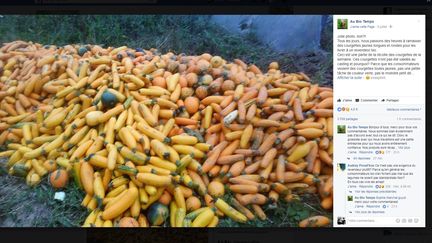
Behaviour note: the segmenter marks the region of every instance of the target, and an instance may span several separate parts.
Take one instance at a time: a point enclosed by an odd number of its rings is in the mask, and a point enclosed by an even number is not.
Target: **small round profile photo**
[[[346,224],[346,220],[345,217],[338,217],[337,220],[337,224],[340,225],[345,225]]]
[[[346,125],[337,125],[337,133],[340,134],[345,134],[346,132]]]
[[[338,19],[337,22],[337,29],[348,29],[348,19]]]
[[[346,167],[346,164],[344,163],[337,163],[337,170],[338,172],[342,172],[345,171]]]

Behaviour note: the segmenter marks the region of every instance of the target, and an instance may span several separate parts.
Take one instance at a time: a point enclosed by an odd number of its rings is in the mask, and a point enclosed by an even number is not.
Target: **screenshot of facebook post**
[[[0,15],[0,150],[0,227],[282,227],[425,227],[425,15],[272,15]],[[218,234],[213,242],[221,242]],[[240,237],[231,241],[242,242]],[[264,243],[269,237],[262,235]]]
[[[333,223],[335,227],[425,227],[425,16],[419,15],[335,15],[333,19],[334,55],[334,141],[334,202]]]

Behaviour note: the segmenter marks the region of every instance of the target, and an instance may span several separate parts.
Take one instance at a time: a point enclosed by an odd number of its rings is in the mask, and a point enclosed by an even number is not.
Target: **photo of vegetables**
[[[0,227],[237,227],[328,227],[332,226],[333,126],[333,103],[331,42],[322,39],[332,37],[329,16],[319,16],[321,42],[317,50],[293,54],[272,49],[271,45],[253,34],[253,21],[247,34],[229,32],[213,21],[211,16],[54,16],[7,16],[0,17],[0,29],[4,34],[12,25],[16,31],[1,36],[0,59],[0,218]],[[282,18],[268,15],[268,20]]]

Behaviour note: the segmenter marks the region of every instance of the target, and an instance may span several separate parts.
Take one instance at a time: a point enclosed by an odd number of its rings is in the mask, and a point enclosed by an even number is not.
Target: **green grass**
[[[88,213],[80,204],[84,194],[74,183],[70,183],[64,190],[66,196],[64,201],[54,200],[54,195],[56,191],[49,185],[46,178],[38,185],[32,188],[26,185],[24,179],[5,175],[1,175],[0,178],[0,209],[0,226],[15,227],[79,227],[82,223]]]

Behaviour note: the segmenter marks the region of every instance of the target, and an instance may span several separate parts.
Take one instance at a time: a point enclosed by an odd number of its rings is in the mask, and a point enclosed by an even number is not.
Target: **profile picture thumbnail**
[[[338,217],[337,220],[337,224],[340,225],[345,225],[346,224],[346,220],[345,217]]]
[[[346,125],[337,125],[337,133],[340,134],[345,134],[346,132]]]
[[[348,19],[338,19],[337,22],[337,29],[348,29]]]
[[[346,167],[346,164],[344,163],[338,163],[337,165],[337,169],[340,173],[341,172],[345,171]]]

